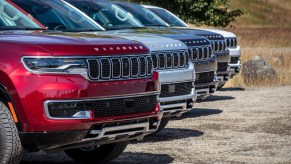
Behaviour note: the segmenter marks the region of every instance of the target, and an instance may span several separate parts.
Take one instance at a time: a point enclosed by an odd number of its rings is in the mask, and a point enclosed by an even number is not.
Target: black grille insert
[[[208,83],[214,82],[213,81],[215,77],[215,72],[211,71],[213,72],[206,72],[200,73],[196,73],[196,77],[195,84],[199,84]]]
[[[240,60],[239,57],[231,57],[231,59],[230,63],[233,64],[237,64],[239,61]]]
[[[160,98],[167,97],[179,96],[191,94],[192,89],[193,87],[193,83],[191,82],[185,82],[183,83],[167,84],[163,84],[161,87],[161,91]]]
[[[226,62],[222,63],[218,63],[218,67],[217,71],[220,72],[226,72],[228,69],[228,65],[230,65]]]
[[[93,111],[96,118],[104,117],[121,116],[134,114],[138,114],[150,112],[154,112],[157,102],[157,96],[155,95],[150,96],[135,97],[127,98],[112,99],[106,100],[88,101],[87,104],[91,106]]]

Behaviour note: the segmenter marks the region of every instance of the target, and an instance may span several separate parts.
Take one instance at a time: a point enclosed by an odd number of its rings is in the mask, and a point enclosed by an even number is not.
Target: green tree
[[[219,27],[227,27],[232,22],[234,22],[236,17],[243,15],[243,13],[240,9],[232,10],[229,9],[230,0],[129,0],[129,1],[137,3],[157,6],[165,8],[172,12],[181,18],[187,23],[191,23],[198,26],[203,25]]]

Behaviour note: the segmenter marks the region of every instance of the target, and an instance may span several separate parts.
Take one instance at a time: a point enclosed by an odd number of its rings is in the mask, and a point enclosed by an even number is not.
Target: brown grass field
[[[246,79],[240,74],[236,76],[227,83],[226,87],[243,87],[262,86],[266,86],[291,85],[291,28],[237,28],[233,29],[225,29],[225,30],[233,32],[238,36],[239,45],[242,47],[242,54],[241,59],[243,63],[249,60],[253,57],[257,55],[264,59],[276,70],[277,74],[277,79],[271,80],[267,78],[258,80],[256,79]]]

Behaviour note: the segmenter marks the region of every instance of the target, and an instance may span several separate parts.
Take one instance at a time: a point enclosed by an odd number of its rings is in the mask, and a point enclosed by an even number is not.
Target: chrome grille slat
[[[225,50],[227,46],[228,45],[225,45],[229,43],[226,41],[212,41],[212,44],[211,42],[213,52],[221,52],[225,51]]]
[[[104,79],[109,79],[111,74],[111,64],[109,59],[102,59],[100,60],[101,64],[101,71],[100,69],[101,73],[101,78]]]
[[[116,80],[132,78],[142,78],[149,77],[152,75],[153,71],[153,64],[152,57],[149,55],[142,55],[140,56],[130,56],[110,57],[106,57],[87,59],[88,69],[88,77],[93,80]]]
[[[137,77],[138,75],[138,58],[136,57],[131,57],[130,59],[131,73],[131,77]]]
[[[153,61],[155,70],[156,69],[170,69],[175,68],[175,69],[188,67],[189,65],[189,54],[187,51],[183,50],[178,50],[176,51],[172,51],[156,52],[151,54]]]
[[[226,39],[227,41],[226,40],[227,45],[225,45],[229,48],[233,48],[237,47],[237,39],[235,38],[230,38]]]
[[[212,47],[210,46],[206,46],[202,47],[191,47],[189,51],[191,53],[190,55],[188,54],[191,61],[200,60],[206,60],[210,58],[211,58],[212,52]]]
[[[113,78],[120,78],[121,76],[121,63],[119,59],[120,58],[112,58],[111,61],[112,65],[111,63],[112,77]]]

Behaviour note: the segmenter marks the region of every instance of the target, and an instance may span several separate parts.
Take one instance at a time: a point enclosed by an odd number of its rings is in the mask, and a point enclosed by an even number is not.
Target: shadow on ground
[[[112,164],[121,164],[136,163],[140,164],[147,163],[145,164],[152,163],[156,163],[163,164],[172,163],[174,160],[174,158],[166,154],[157,154],[143,153],[139,153],[125,152],[119,157],[115,160],[109,163]]]
[[[197,103],[205,102],[220,101],[232,100],[236,98],[232,96],[224,96],[212,95],[208,97],[204,100],[198,100]]]
[[[160,132],[156,134],[148,136],[145,137],[144,140],[136,142],[136,141],[131,142],[132,144],[141,143],[156,142],[160,142],[176,140],[183,139],[191,137],[199,137],[203,135],[204,133],[200,131],[196,130],[180,128],[165,128]]]
[[[245,88],[233,87],[231,88],[223,88],[218,91],[245,91]]]
[[[166,154],[159,154],[141,153],[125,152],[115,160],[108,163],[109,164],[117,164],[138,163],[162,163],[160,164],[166,163],[170,163],[174,161],[174,158]],[[56,154],[52,155],[48,155],[41,153],[35,153],[32,155],[27,155],[24,160],[19,163],[22,164],[77,164],[68,157],[63,153]]]
[[[187,118],[201,117],[206,116],[215,115],[219,114],[223,112],[223,110],[217,109],[211,109],[199,108],[195,108],[190,111],[182,115],[182,117],[177,118],[173,118],[173,120],[179,120]]]

